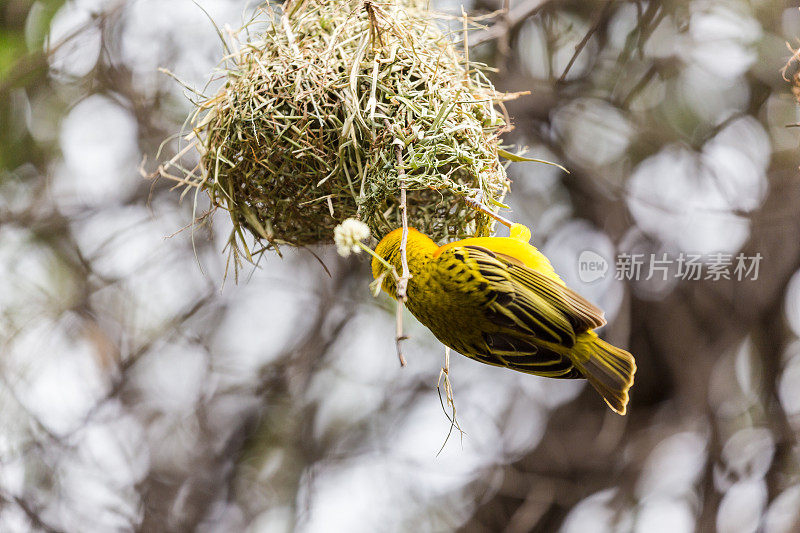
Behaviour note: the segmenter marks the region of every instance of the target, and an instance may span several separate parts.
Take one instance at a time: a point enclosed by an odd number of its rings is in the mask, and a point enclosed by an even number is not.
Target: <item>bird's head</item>
[[[418,265],[430,258],[438,246],[428,237],[414,228],[408,228],[406,255],[412,273]],[[401,275],[403,270],[400,250],[402,238],[402,228],[398,228],[387,234],[379,243],[375,249],[376,254],[394,267],[397,273]],[[376,279],[383,275],[382,289],[394,297],[396,293],[396,286],[394,278],[391,272],[387,272],[387,268],[378,258],[373,258],[371,263],[373,276]]]

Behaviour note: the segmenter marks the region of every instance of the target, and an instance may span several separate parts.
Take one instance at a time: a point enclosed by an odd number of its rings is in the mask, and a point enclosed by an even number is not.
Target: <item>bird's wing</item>
[[[559,283],[542,273],[527,267],[513,258],[489,251],[494,254],[500,260],[507,264],[509,273],[513,281],[534,291],[546,298],[548,302],[567,316],[576,333],[598,328],[606,324],[603,311],[573,290]]]
[[[485,316],[494,326],[514,332],[515,344],[523,343],[524,338],[570,347],[574,345],[576,332],[569,315],[563,311],[569,306],[553,296],[560,294],[546,281],[547,277],[532,275],[539,284],[533,284],[527,279],[522,283],[513,274],[509,264],[487,249],[473,246],[450,247],[434,260],[435,266],[440,272],[438,278],[446,291],[454,293],[469,293],[469,298],[483,298]],[[514,267],[530,270],[523,266]],[[496,342],[501,342],[498,334]]]

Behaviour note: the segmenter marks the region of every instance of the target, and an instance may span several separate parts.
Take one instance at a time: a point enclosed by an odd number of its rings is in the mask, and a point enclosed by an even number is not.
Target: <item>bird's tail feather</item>
[[[633,384],[636,367],[635,360],[631,354],[606,342],[594,335],[588,335],[583,338],[579,338],[573,349],[573,362],[576,366],[614,411],[622,415],[626,414],[626,407],[629,399],[628,390]]]

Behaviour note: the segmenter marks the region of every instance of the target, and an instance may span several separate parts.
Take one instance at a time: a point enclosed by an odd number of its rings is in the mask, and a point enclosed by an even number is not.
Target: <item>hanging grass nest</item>
[[[213,207],[227,210],[235,227],[230,238],[231,250],[252,260],[254,254],[282,244],[303,245],[331,242],[335,225],[353,216],[366,223],[377,238],[400,225],[399,202],[401,187],[407,188],[408,222],[437,241],[468,235],[490,235],[493,220],[464,203],[464,199],[480,192],[486,205],[500,207],[509,183],[499,157],[499,134],[508,126],[494,105],[506,98],[455,47],[443,19],[411,0],[382,3],[359,0],[298,0],[284,4],[281,12],[266,8],[234,40],[220,73],[226,82],[216,94],[200,101],[190,120],[192,142],[200,154],[200,164],[180,177],[182,183],[207,191]],[[247,232],[256,242],[255,250],[248,243]]]

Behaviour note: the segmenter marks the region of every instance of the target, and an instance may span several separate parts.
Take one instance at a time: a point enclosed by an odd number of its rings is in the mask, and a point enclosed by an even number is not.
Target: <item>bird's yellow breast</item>
[[[436,258],[427,260],[422,268],[418,269],[416,275],[409,280],[407,305],[412,314],[422,323],[427,326],[442,343],[469,357],[480,350],[483,342],[482,333],[496,328],[486,322],[484,316],[485,306],[488,301],[484,293],[488,290],[489,284],[477,269],[467,263],[454,261],[444,263]]]

